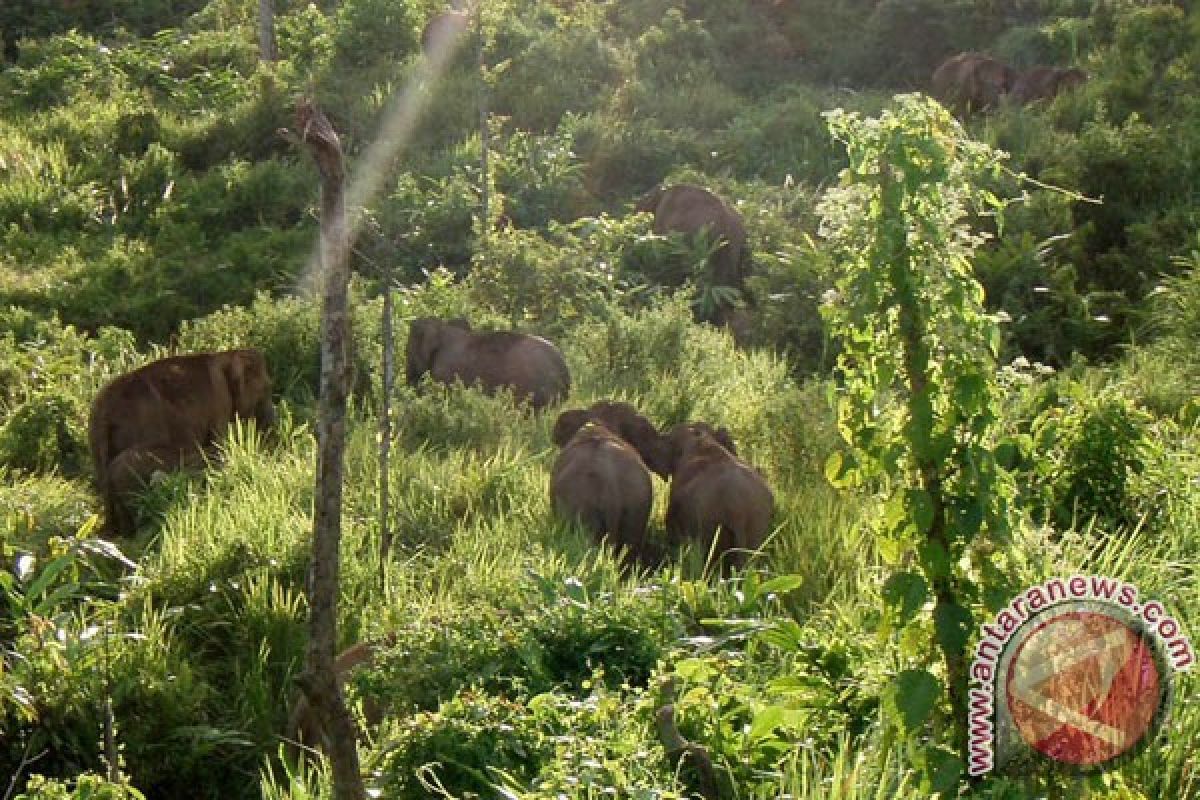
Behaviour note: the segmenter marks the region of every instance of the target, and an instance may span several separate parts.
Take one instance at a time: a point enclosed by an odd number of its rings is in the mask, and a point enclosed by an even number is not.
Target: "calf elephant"
[[[436,381],[447,384],[459,381],[468,386],[478,384],[489,393],[501,388],[511,388],[518,400],[527,400],[536,411],[565,398],[570,388],[570,375],[563,355],[555,345],[540,337],[513,332],[475,332],[464,319],[449,320],[422,318],[411,322],[407,347],[406,376],[409,385],[416,385],[427,372]]]
[[[113,380],[98,393],[90,409],[89,440],[98,488],[103,498],[108,525],[115,534],[130,533],[135,523],[124,498],[145,484],[154,472],[201,466],[235,419],[255,420],[261,430],[274,424],[275,410],[271,400],[271,383],[265,360],[259,351],[250,349],[169,357],[146,365]]]
[[[630,443],[600,422],[585,419],[578,426],[570,421],[564,423],[561,416],[555,432],[570,432],[552,470],[550,486],[551,500],[556,512],[565,518],[577,520],[599,539],[608,536],[610,543],[619,550],[625,547],[628,557],[646,565],[653,563],[646,539],[646,529],[653,502],[653,483],[650,473],[638,452]]]
[[[717,559],[724,557],[728,566],[739,566],[745,563],[746,556],[761,546],[770,528],[774,506],[773,494],[760,473],[737,457],[725,429],[714,430],[704,423],[683,423],[672,428],[666,435],[667,461],[672,477],[666,520],[667,540],[673,545],[691,539],[706,548],[711,546]]]
[[[636,211],[654,214],[653,231],[658,234],[680,233],[695,237],[705,231],[719,243],[709,260],[709,275],[712,285],[744,289],[748,258],[744,220],[740,214],[715,194],[701,187],[687,184],[668,185],[660,184],[640,198],[635,205]],[[730,309],[718,308],[713,322],[723,323]]]
[[[303,693],[298,693],[288,720],[285,736],[289,752],[293,760],[297,760],[302,748],[321,748],[328,753],[328,737],[318,714]],[[376,641],[360,642],[348,647],[337,656],[334,663],[334,674],[340,688],[344,688],[354,670],[360,667],[370,667],[380,649],[394,646],[396,639],[393,634]],[[363,697],[363,715],[368,725],[377,726],[383,719],[384,710],[376,698]]]
[[[947,59],[933,72],[931,86],[933,95],[949,107],[962,114],[994,108],[998,106],[1002,98],[1012,90],[1018,76],[1015,70],[1001,61],[980,53],[964,52]]]
[[[1087,75],[1082,69],[1039,66],[1023,72],[1017,79],[1011,93],[1012,98],[1016,103],[1027,104],[1042,100],[1049,100],[1061,93],[1081,85],[1087,81]]]

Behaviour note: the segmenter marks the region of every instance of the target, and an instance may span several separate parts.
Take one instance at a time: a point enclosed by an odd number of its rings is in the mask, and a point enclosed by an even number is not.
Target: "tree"
[[[274,62],[278,57],[275,34],[274,9],[274,0],[259,0],[259,36],[260,60],[266,62]]]
[[[296,119],[301,139],[308,146],[321,174],[320,259],[324,279],[321,321],[321,362],[317,426],[318,454],[315,482],[314,533],[309,581],[310,633],[305,673],[298,681],[325,732],[323,738],[332,767],[335,797],[339,800],[363,800],[365,796],[358,759],[356,725],[346,706],[334,668],[335,655],[344,449],[349,378],[348,241],[344,194],[345,171],[339,138],[322,111],[305,99],[297,105]]]
[[[973,275],[969,258],[983,239],[963,222],[969,207],[998,208],[999,202],[971,184],[975,175],[1002,170],[999,153],[966,138],[957,122],[939,104],[917,95],[904,95],[876,120],[837,110],[827,114],[832,133],[847,146],[850,164],[842,175],[842,187],[829,191],[821,204],[822,230],[834,247],[844,271],[824,312],[841,345],[837,399],[839,429],[854,455],[833,457],[826,471],[834,482],[879,485],[886,500],[878,532],[880,551],[893,570],[884,587],[886,633],[896,633],[909,667],[898,674],[884,697],[891,727],[902,735],[930,793],[953,793],[963,772],[968,714],[968,640],[973,630],[972,606],[978,604],[990,578],[986,546],[1007,536],[1011,481],[1000,465],[1012,452],[1013,444],[994,440],[997,403],[996,362],[1000,339],[996,323],[983,309],[983,290]]]

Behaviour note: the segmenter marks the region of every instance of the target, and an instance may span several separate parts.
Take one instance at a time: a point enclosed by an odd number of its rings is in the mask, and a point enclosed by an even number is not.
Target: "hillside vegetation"
[[[957,51],[982,50],[1015,66],[1081,66],[1090,76],[1081,87],[1025,108],[1009,102],[963,118],[964,134],[1008,155],[975,180],[969,217],[945,220],[947,264],[968,250],[999,359],[975,362],[989,389],[984,444],[1014,443],[995,484],[1010,526],[1003,538],[986,529],[961,560],[980,577],[966,603],[977,628],[1022,589],[1054,576],[1095,573],[1124,579],[1163,603],[1189,633],[1200,623],[1200,197],[1200,12],[1189,4],[1110,0],[483,0],[480,25],[433,75],[420,49],[423,25],[443,8],[438,0],[275,0],[278,60],[261,61],[254,0],[23,0],[0,8],[0,701],[0,797],[309,798],[333,796],[323,764],[288,760],[282,740],[304,656],[318,374],[317,171],[286,130],[302,96],[323,108],[342,137],[361,226],[352,256],[355,378],[347,457],[339,631],[343,645],[388,638],[375,663],[353,675],[347,695],[361,714],[365,697],[388,711],[360,743],[367,784],[382,797],[671,798],[698,792],[699,778],[668,755],[655,713],[672,702],[680,734],[710,753],[722,798],[954,797],[929,758],[956,722],[940,694],[908,729],[912,703],[893,689],[916,666],[943,680],[926,589],[900,614],[894,577],[926,556],[893,530],[898,454],[853,479],[838,468],[877,446],[889,413],[869,405],[856,425],[846,411],[859,369],[887,387],[887,339],[849,341],[846,230],[831,188],[849,189],[852,152],[829,131],[833,108],[870,120],[911,106],[895,95],[928,90],[933,68]],[[722,575],[698,547],[670,550],[660,569],[624,570],[617,555],[553,514],[548,489],[556,414],[604,399],[628,400],[660,427],[697,419],[728,427],[742,457],[760,469],[775,493],[774,531],[743,572]],[[107,539],[86,439],[89,403],[107,381],[158,356],[239,347],[262,349],[272,374],[281,419],[265,440],[238,426],[210,468],[156,479],[137,500],[138,536]],[[476,328],[519,329],[557,342],[573,374],[570,399],[539,414],[465,387],[396,386],[391,399],[391,558],[380,564],[379,470],[384,288],[394,291],[398,354],[413,318],[466,316]],[[1200,798],[1196,679],[1180,673],[1163,737],[1106,774],[1081,777],[1044,766],[960,786],[976,797]],[[706,243],[652,235],[650,215],[631,213],[635,199],[662,181],[707,185],[744,216],[752,262],[739,334],[693,321],[719,295],[705,271]],[[667,484],[656,478],[650,536],[664,549]],[[416,100],[421,112],[378,160],[367,157]],[[486,175],[481,106],[487,106]]]

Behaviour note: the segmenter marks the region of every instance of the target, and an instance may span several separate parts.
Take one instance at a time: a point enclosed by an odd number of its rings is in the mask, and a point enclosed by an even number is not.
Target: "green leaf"
[[[928,492],[921,489],[908,489],[905,494],[905,506],[918,532],[925,534],[929,532],[933,525],[935,512],[933,502]]]
[[[924,749],[922,760],[922,791],[932,795],[953,796],[957,793],[958,786],[964,767],[962,760],[953,752],[943,747],[930,746]]]
[[[769,705],[760,710],[754,717],[747,736],[752,740],[761,739],[772,733],[786,721],[787,717],[786,708],[774,705]]]
[[[974,621],[971,612],[966,608],[956,603],[939,603],[934,612],[935,637],[940,647],[946,652],[959,654],[964,652],[972,630]]]
[[[944,547],[938,542],[926,540],[918,544],[918,557],[927,579],[934,579],[950,577],[952,566],[949,555]]]
[[[1006,470],[1012,470],[1017,468],[1021,461],[1022,453],[1021,449],[1015,440],[1009,439],[997,445],[994,451],[994,459],[999,466]]]
[[[775,577],[766,581],[758,587],[758,592],[759,596],[770,594],[782,595],[794,591],[802,586],[804,582],[802,576],[792,574]]]
[[[928,598],[928,587],[926,581],[921,575],[910,572],[899,572],[892,575],[885,584],[883,591],[883,597],[888,606],[896,612],[899,625],[904,626],[925,603]]]
[[[941,684],[938,678],[926,670],[910,669],[898,673],[891,686],[890,698],[899,723],[906,732],[910,733],[918,729],[929,717],[936,703],[941,690]]]
[[[846,462],[841,452],[834,451],[826,461],[824,472],[827,479],[833,486],[841,488],[842,481],[846,470]]]

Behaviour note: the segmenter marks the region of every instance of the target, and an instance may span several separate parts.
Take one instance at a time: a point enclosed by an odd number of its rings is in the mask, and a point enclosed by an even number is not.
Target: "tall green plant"
[[[844,272],[824,313],[843,349],[839,357],[838,425],[853,454],[833,457],[826,472],[836,482],[880,485],[887,502],[879,523],[880,551],[893,568],[885,586],[884,631],[900,641],[903,668],[884,695],[891,730],[900,737],[928,792],[952,793],[962,773],[967,720],[968,642],[973,626],[972,606],[979,603],[987,576],[982,556],[986,540],[1006,536],[1010,484],[999,464],[1012,445],[995,445],[992,434],[998,404],[995,371],[999,336],[994,320],[983,311],[983,290],[973,276],[969,258],[982,239],[963,222],[970,206],[998,206],[994,197],[972,187],[972,175],[1000,169],[1000,154],[967,138],[946,110],[919,95],[904,95],[877,119],[865,119],[839,109],[827,114],[831,133],[847,147],[850,165],[842,174],[842,186],[827,193],[821,205],[824,232],[837,252]]]

